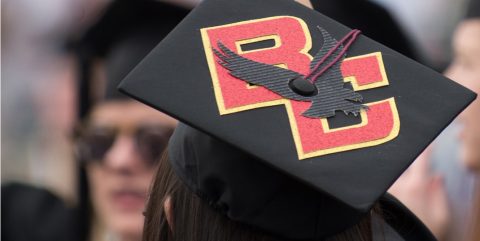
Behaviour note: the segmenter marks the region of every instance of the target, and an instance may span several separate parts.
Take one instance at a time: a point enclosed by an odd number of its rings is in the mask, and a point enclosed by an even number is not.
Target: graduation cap
[[[205,0],[186,17],[120,84],[120,89],[129,95],[182,121],[170,141],[169,158],[176,173],[192,191],[233,220],[248,224],[282,238],[297,240],[315,240],[340,232],[357,223],[379,201],[397,218],[385,220],[407,240],[432,240],[432,236],[412,214],[385,192],[431,141],[476,97],[474,93],[437,73],[366,37],[358,30],[352,30],[291,0]]]

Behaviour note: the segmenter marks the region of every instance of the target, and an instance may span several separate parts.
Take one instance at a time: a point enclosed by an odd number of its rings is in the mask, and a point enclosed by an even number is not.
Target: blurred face
[[[85,142],[89,144],[86,152],[89,156],[86,166],[93,206],[96,215],[108,230],[124,239],[135,240],[140,240],[144,222],[142,213],[145,205],[147,192],[159,157],[176,125],[175,120],[149,107],[134,101],[112,101],[95,106],[85,131]]]
[[[469,88],[477,93],[480,93],[480,18],[464,21],[459,26],[454,36],[453,46],[455,53],[454,61],[447,71],[446,75],[450,78]],[[460,136],[462,143],[462,159],[468,168],[480,172],[480,99],[476,99],[458,118],[463,126]]]

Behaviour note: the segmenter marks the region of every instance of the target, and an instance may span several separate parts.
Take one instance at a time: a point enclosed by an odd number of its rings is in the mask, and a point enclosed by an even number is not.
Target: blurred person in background
[[[75,78],[74,67],[72,55],[64,50],[63,45],[66,37],[83,27],[91,16],[85,13],[93,14],[94,10],[101,7],[105,0],[87,0],[83,1],[73,0],[47,0],[43,1],[25,0],[18,1],[2,1],[2,106],[2,183],[13,181],[19,181],[48,188],[71,204],[75,198],[75,193],[72,189],[75,179],[72,174],[75,170],[68,135],[72,128],[75,117],[75,96],[74,92]],[[79,9],[89,11],[80,13]]]
[[[480,94],[480,0],[472,0],[467,10],[467,16],[458,26],[455,32],[453,42],[454,58],[446,73],[448,77],[473,90]],[[462,145],[460,159],[464,165],[478,176],[480,172],[480,100],[478,99],[460,115],[460,120],[462,128],[459,138]],[[471,212],[471,216],[472,223],[470,227],[470,236],[468,241],[473,241],[480,240],[480,183],[477,178],[475,186],[473,212]]]
[[[85,33],[78,47],[82,79],[80,89],[86,93],[80,101],[82,122],[77,129],[77,153],[81,166],[80,197],[82,198],[80,212],[83,228],[81,234],[89,234],[88,240],[109,240],[108,237],[121,241],[140,240],[143,227],[143,211],[147,196],[147,191],[160,156],[176,124],[175,120],[149,107],[143,105],[119,93],[115,87],[151,50],[157,44],[173,29],[189,11],[169,4],[147,0],[117,0],[112,3],[97,23]],[[92,107],[88,102],[94,102]],[[92,93],[88,90],[98,91]]]
[[[480,183],[478,183],[478,175],[480,171],[480,119],[480,100],[476,99],[460,116],[461,132],[459,138],[461,146],[459,160],[464,167],[476,176],[477,181],[474,185],[473,194],[472,200],[464,196],[460,199],[453,199],[454,203],[448,205],[442,185],[444,181],[442,177],[432,174],[428,166],[431,156],[429,152],[424,153],[420,158],[403,176],[393,187],[391,191],[421,218],[441,240],[462,240],[475,241],[480,240]],[[452,43],[454,54],[453,61],[445,72],[446,76],[454,80],[480,94],[480,0],[472,0],[467,8],[467,17],[457,26]],[[456,206],[463,206],[470,216],[469,221],[463,221],[455,232],[453,237],[447,237],[445,232],[457,223],[449,219],[449,214]],[[456,170],[450,170],[452,176],[464,174]],[[435,143],[431,150],[437,148]],[[454,137],[449,136],[452,140]]]
[[[455,32],[453,40],[454,59],[449,67],[446,71],[446,76],[475,91],[480,92],[480,0],[472,0],[468,10],[467,16],[458,26]],[[474,172],[480,172],[480,100],[477,99],[471,106],[464,111],[460,117],[460,121],[463,126],[460,138],[462,144],[461,160],[464,165]]]
[[[455,27],[465,14],[464,10],[469,0],[424,0],[420,1],[416,0],[404,0],[400,1],[390,0],[369,0],[381,5],[390,12],[392,16],[402,27],[415,45],[415,50],[421,58],[421,61],[437,71],[442,72],[446,69],[451,59],[451,38]]]
[[[2,187],[2,241],[64,240],[95,241],[99,240],[130,241],[141,240],[143,225],[143,212],[149,185],[158,160],[176,124],[176,120],[118,93],[116,86],[140,60],[177,25],[189,11],[173,5],[151,0],[116,0],[111,3],[100,18],[73,47],[77,53],[79,66],[79,123],[75,129],[75,152],[79,167],[79,206],[73,210],[64,206],[59,198],[51,194],[45,195],[43,190],[37,191],[28,186],[14,184]]]

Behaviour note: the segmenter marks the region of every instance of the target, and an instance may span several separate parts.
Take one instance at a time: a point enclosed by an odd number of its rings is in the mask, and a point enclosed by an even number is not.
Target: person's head
[[[145,223],[143,235],[143,241],[181,241],[185,240],[196,241],[217,240],[240,241],[276,241],[287,240],[278,238],[268,233],[248,225],[233,221],[220,213],[217,209],[212,207],[189,189],[176,174],[169,161],[167,152],[165,152],[161,159],[151,190],[145,213]],[[381,213],[380,206],[378,205],[357,224],[343,232],[325,239],[327,241],[373,241],[372,218],[381,218]],[[377,240],[383,240],[381,234]]]
[[[455,32],[453,40],[454,58],[446,73],[448,77],[456,81],[480,94],[480,13],[479,15],[480,7],[477,1],[473,1],[470,7],[470,12],[468,17],[460,23]],[[462,143],[462,162],[470,169],[480,173],[480,99],[476,99],[460,116],[460,121],[463,127],[460,136]]]
[[[83,143],[86,150],[85,163],[90,191],[91,202],[95,216],[110,232],[123,237],[139,240],[143,226],[143,213],[148,188],[161,153],[166,145],[171,134],[177,122],[170,117],[153,109],[135,101],[126,100],[124,101],[111,101],[100,103],[94,107],[84,127],[83,134]]]
[[[159,164],[151,189],[145,213],[145,222],[143,234],[143,241],[198,241],[217,240],[240,241],[319,240],[334,241],[409,240],[432,240],[432,236],[420,222],[392,197],[387,195],[376,202],[371,209],[359,217],[355,212],[332,198],[307,186],[295,179],[261,163],[258,159],[231,146],[183,124],[179,124],[169,143],[168,151],[164,152]],[[383,210],[386,210],[386,219],[383,218]],[[223,179],[218,171],[223,172]]]
[[[382,224],[393,227],[402,236],[392,240],[434,240],[433,236],[416,218],[397,202],[381,200],[394,200],[385,191],[454,117],[474,98],[475,94],[450,80],[359,34],[359,30],[352,31],[320,14],[289,0],[205,0],[121,82],[119,89],[147,104],[174,116],[183,122],[176,127],[168,146],[168,158],[163,159],[147,206],[144,236],[145,241],[170,240],[194,241],[215,240],[322,240],[349,234],[347,240],[368,240],[374,238],[370,226],[372,208],[379,202],[388,210],[387,220],[376,219]],[[440,113],[430,107],[446,105]],[[343,85],[346,76],[350,76],[351,86]],[[405,232],[399,232],[398,227],[405,227]],[[391,223],[398,219],[397,228]],[[160,75],[165,81],[157,81]],[[362,108],[359,115],[356,107]]]
[[[171,30],[187,14],[188,10],[159,2],[147,0],[138,1],[128,0],[117,0],[110,5],[98,22],[87,31],[83,38],[86,50],[83,54],[90,54],[88,65],[90,71],[85,80],[90,85],[90,93],[87,97],[95,103],[89,107],[88,113],[79,126],[77,143],[79,157],[87,180],[81,180],[88,189],[84,194],[88,197],[86,207],[92,211],[91,216],[86,218],[85,228],[91,232],[95,225],[102,227],[98,235],[107,233],[123,240],[140,240],[143,227],[143,211],[145,206],[147,191],[161,154],[165,148],[177,121],[118,92],[117,85]],[[90,233],[90,236],[98,234]]]

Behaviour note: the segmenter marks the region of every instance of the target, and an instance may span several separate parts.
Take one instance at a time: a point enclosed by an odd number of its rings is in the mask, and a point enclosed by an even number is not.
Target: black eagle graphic
[[[362,104],[363,97],[358,93],[348,88],[345,88],[342,74],[340,69],[342,61],[346,56],[346,51],[361,31],[356,30],[352,31],[339,42],[332,37],[327,31],[320,27],[318,27],[323,37],[324,42],[322,47],[314,57],[310,64],[310,73],[306,76],[294,71],[271,65],[254,61],[237,54],[220,42],[217,43],[219,49],[212,48],[218,59],[218,63],[228,70],[231,75],[250,84],[262,86],[285,98],[298,101],[312,102],[311,106],[301,115],[311,118],[325,118],[334,116],[336,111],[342,111],[347,115],[350,113],[357,116],[362,109],[368,109],[368,107]],[[344,46],[343,43],[348,40],[350,41]]]

